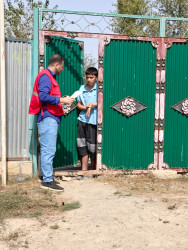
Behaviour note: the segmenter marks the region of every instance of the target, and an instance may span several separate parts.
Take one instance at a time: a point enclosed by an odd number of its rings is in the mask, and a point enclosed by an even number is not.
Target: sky
[[[105,13],[109,13],[113,11],[115,11],[115,7],[112,5],[118,1],[114,0],[51,0],[49,6],[49,8],[53,8],[56,4],[58,5],[58,9],[63,10],[82,11],[90,12]],[[84,46],[85,54],[90,54],[96,61],[98,57],[98,46],[97,42],[99,42],[95,39],[83,39],[84,43]],[[83,40],[81,39],[80,39],[78,40]]]
[[[59,8],[59,9],[66,10],[85,11],[90,12],[94,12],[109,13],[114,10],[114,8],[111,4],[116,3],[116,0],[78,0],[51,0],[50,3],[49,7],[52,7],[57,4]]]

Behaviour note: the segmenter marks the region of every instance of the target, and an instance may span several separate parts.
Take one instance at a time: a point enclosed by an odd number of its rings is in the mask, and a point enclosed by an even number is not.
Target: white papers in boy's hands
[[[75,91],[71,96],[72,98],[76,98],[82,94],[82,92],[80,91]]]

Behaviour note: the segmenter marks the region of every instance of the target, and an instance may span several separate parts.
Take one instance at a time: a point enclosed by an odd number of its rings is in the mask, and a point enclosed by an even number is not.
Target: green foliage
[[[6,0],[5,5],[5,36],[11,38],[16,38],[28,40],[32,39],[33,29],[33,8],[38,7],[44,8],[48,8],[49,4],[49,0],[45,0],[45,4],[41,1],[28,0],[22,1],[24,0]],[[54,25],[53,17],[55,14],[47,12],[43,14],[42,19],[44,24],[43,28],[51,30],[51,29],[55,29],[57,28],[55,24]],[[57,9],[58,7],[57,5],[52,8]]]
[[[90,67],[96,67],[97,61],[91,54],[85,54],[84,57],[84,73],[83,71],[84,75],[83,73],[84,77],[84,84],[86,84],[86,78],[85,74],[86,70]]]
[[[164,16],[188,18],[188,1],[186,0],[154,0],[155,6],[158,11],[157,11],[159,15]]]
[[[116,13],[119,14],[135,15],[152,16],[180,17],[188,18],[188,0],[126,0],[128,1],[121,0],[117,0],[117,4],[115,4],[116,8]],[[159,21],[155,20],[140,19],[126,18],[115,17],[112,24],[113,30],[116,33],[121,34],[147,36],[159,36]],[[171,37],[188,37],[188,22],[176,21],[166,21],[166,36]]]
[[[156,30],[156,26],[158,26],[159,25],[157,21],[142,19],[127,18],[115,17],[113,20],[113,24],[112,24],[114,32],[119,34],[136,35],[148,35],[146,36],[153,35],[157,35]],[[153,7],[153,2],[149,0],[126,0],[128,1],[121,0],[117,0],[117,4],[113,5],[116,7],[116,12],[117,14],[138,15],[152,15]]]
[[[157,9],[156,14],[157,14],[161,16],[175,17],[182,18],[188,18],[188,1],[186,0],[155,0],[154,3],[156,11]],[[188,37],[188,22],[178,21],[167,21],[166,24],[166,36],[173,37]]]

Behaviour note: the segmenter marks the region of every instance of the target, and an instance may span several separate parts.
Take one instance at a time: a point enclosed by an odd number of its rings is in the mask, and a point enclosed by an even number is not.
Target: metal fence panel
[[[156,51],[152,46],[150,42],[131,41],[111,40],[110,44],[105,47],[104,68],[103,117],[103,146],[102,161],[106,166],[117,169],[147,169],[148,165],[153,161],[153,146],[155,103],[155,82],[156,60]],[[127,106],[127,110],[134,111],[134,107],[138,106],[142,107],[142,112],[136,113],[128,118],[119,111],[123,108],[118,108],[118,102],[121,106],[125,97],[128,101]]]
[[[83,61],[83,42],[78,41],[59,37],[53,37],[52,35],[50,42],[46,44],[45,66],[46,68],[50,57],[54,54],[59,54],[65,59],[64,70],[61,75],[57,76],[57,81],[59,84],[62,96],[65,95],[72,95],[75,91],[79,89],[82,83],[83,79],[83,67],[82,69]],[[57,147],[56,154],[54,160],[54,168],[59,168],[76,165],[78,159],[77,152],[76,142],[77,132],[77,110],[75,109],[62,117],[61,125],[59,125],[57,141]]]
[[[183,168],[188,167],[188,139],[188,132],[187,128],[188,124],[187,110],[188,86],[188,45],[180,43],[173,43],[172,47],[168,49],[167,53],[166,72],[166,86],[165,109],[165,126],[164,149],[164,161],[168,164],[170,168]],[[186,111],[183,110],[183,103],[185,103]]]
[[[14,158],[19,159],[23,159],[27,160],[29,157],[29,117],[28,112],[29,98],[30,71],[31,73],[31,45],[25,42],[6,40],[5,45],[5,56],[6,90],[6,112],[7,134],[7,157],[12,159]]]

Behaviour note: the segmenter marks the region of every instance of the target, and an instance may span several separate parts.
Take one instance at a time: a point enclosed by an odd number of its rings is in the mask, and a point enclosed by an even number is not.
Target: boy
[[[77,145],[78,154],[81,159],[82,166],[82,170],[88,170],[88,159],[90,155],[91,163],[91,170],[95,170],[96,164],[96,143],[97,121],[97,104],[98,90],[98,86],[97,82],[98,72],[96,68],[92,67],[90,67],[85,72],[86,76],[87,84],[80,87],[80,90],[82,93],[78,98],[77,108],[81,111],[78,118],[79,122],[78,122]]]

